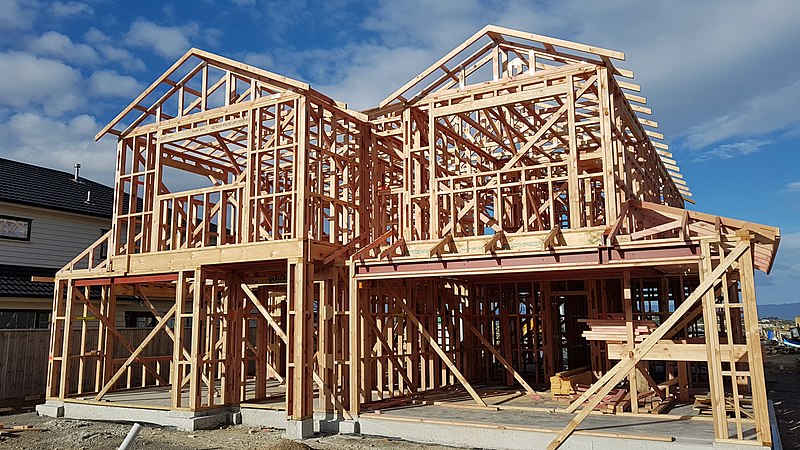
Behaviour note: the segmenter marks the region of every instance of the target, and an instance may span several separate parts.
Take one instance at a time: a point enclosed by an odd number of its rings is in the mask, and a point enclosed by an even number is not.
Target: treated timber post
[[[349,358],[350,397],[349,406],[349,412],[355,418],[360,412],[360,391],[362,387],[360,366],[361,362],[360,358],[362,339],[362,331],[360,325],[360,293],[358,282],[355,277],[355,261],[351,258],[349,269],[349,329],[350,333]]]
[[[715,439],[725,439],[729,438],[727,423],[727,417],[721,358],[719,348],[719,333],[716,306],[716,298],[714,289],[710,289],[703,297],[702,302],[704,329],[707,357],[710,394],[715,435]],[[701,243],[701,261],[699,267],[701,281],[708,277],[712,269],[712,257],[709,242],[705,241]]]
[[[751,380],[751,390],[753,398],[753,406],[755,417],[757,437],[765,446],[772,446],[772,439],[766,394],[765,380],[757,313],[753,261],[753,250],[751,245],[745,252],[740,261],[739,273],[744,313],[744,321],[748,358],[748,362]],[[744,242],[750,242],[749,230],[744,229],[736,233]]]
[[[184,345],[183,347],[185,305],[186,283],[186,277],[184,273],[179,271],[175,293],[175,310],[174,331],[171,380],[171,402],[172,408],[180,408],[182,404],[181,392],[184,369],[183,357]]]
[[[287,386],[286,398],[287,402],[287,413],[289,421],[287,425],[287,437],[300,439],[308,437],[313,434],[313,366],[313,262],[306,261],[304,257],[288,261],[288,291],[287,300],[289,302],[288,339],[287,343],[288,357]]]
[[[632,351],[635,345],[635,338],[632,308],[633,304],[630,269],[623,270],[623,295],[622,299],[625,316],[627,342],[626,351]],[[631,402],[631,413],[639,413],[638,388],[638,378],[637,369],[633,368],[630,372],[628,377],[629,383],[629,390]]]
[[[317,284],[319,290],[318,299],[318,342],[317,346],[318,352],[317,360],[318,374],[319,378],[324,386],[334,386],[333,379],[333,344],[331,324],[332,320],[332,298],[330,294],[332,282],[330,271],[324,271],[323,280]],[[329,413],[334,411],[333,398],[335,393],[327,390],[320,386],[321,405],[325,411]]]
[[[569,146],[568,155],[568,194],[569,218],[570,228],[577,228],[583,226],[581,222],[580,198],[580,193],[578,175],[579,169],[578,165],[579,159],[579,153],[576,134],[576,115],[575,108],[576,102],[574,80],[573,75],[568,75],[566,79],[567,81],[567,95],[566,99],[567,103],[568,129]]]
[[[438,163],[436,159],[436,119],[430,111],[428,117],[428,174],[429,178],[428,182],[429,196],[429,234],[428,239],[435,240],[441,237],[440,232],[442,228],[441,219],[439,213],[438,193],[437,168]],[[453,225],[453,233],[455,230],[456,218],[452,217],[449,219]]]
[[[67,397],[69,393],[70,359],[70,352],[72,337],[72,329],[73,313],[72,309],[74,301],[74,288],[72,279],[67,279],[66,292],[63,332],[63,339],[61,343],[62,347],[61,354],[61,358],[59,386],[59,398],[63,399]]]
[[[201,405],[201,401],[202,385],[200,381],[200,375],[203,368],[201,351],[202,347],[201,338],[201,331],[205,321],[203,305],[203,298],[205,287],[204,271],[200,268],[194,270],[193,285],[192,319],[191,337],[189,393],[189,408],[195,412]]]

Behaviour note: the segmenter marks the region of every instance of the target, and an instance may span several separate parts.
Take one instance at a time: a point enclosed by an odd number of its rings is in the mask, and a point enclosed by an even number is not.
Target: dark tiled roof
[[[81,178],[76,182],[73,174],[1,158],[0,159],[0,201],[34,206],[106,218],[112,218],[113,200],[113,189],[109,187],[96,182]],[[86,203],[88,191],[91,191],[90,202]]]
[[[58,269],[39,268],[19,266],[0,265],[0,297],[25,297],[48,298],[52,297],[54,288],[52,283],[43,283],[30,281],[32,276],[53,277]]]

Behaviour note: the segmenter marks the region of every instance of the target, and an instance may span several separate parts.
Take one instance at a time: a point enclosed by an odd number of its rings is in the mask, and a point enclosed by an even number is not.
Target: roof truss
[[[614,88],[626,102],[625,109],[638,140],[649,140],[656,149],[656,153],[684,199],[693,203],[691,193],[681,174],[677,163],[668,151],[668,145],[662,142],[663,135],[655,131],[658,126],[658,122],[642,117],[651,114],[651,109],[645,106],[647,101],[645,97],[632,93],[640,91],[640,87],[622,79],[633,79],[634,72],[616,67],[611,60],[625,60],[625,55],[621,52],[492,25],[487,25],[383,100],[373,112],[377,114],[399,107],[421,103],[456,90],[482,89],[487,81],[496,81],[534,75],[538,72],[568,65],[587,64],[607,67],[615,82]]]
[[[95,140],[99,139],[108,133],[123,137],[136,128],[152,124],[157,124],[223,107],[228,107],[262,98],[279,96],[289,92],[306,92],[311,90],[308,84],[201,50],[193,48],[186,53],[171,67],[155,81],[96,135]]]

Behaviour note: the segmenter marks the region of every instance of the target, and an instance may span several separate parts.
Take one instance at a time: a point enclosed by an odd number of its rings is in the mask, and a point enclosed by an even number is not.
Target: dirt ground
[[[800,450],[800,354],[766,354],[765,359],[765,373],[768,398],[773,401],[783,447],[787,450]]]
[[[148,426],[142,428],[132,448],[154,450],[211,449],[248,449],[265,450],[348,449],[453,450],[449,447],[420,444],[385,438],[337,435],[318,436],[300,443],[281,439],[282,431],[241,426],[224,427],[220,429],[191,432],[183,432],[168,428]],[[53,450],[57,449],[72,450],[112,450],[117,449],[130,429],[130,424],[121,424],[41,417],[31,412],[19,414],[0,416],[0,420],[8,427],[16,425],[30,425],[47,431],[29,431],[0,435],[0,449],[19,450]]]
[[[446,450],[450,447],[412,443],[400,440],[375,437],[332,435],[318,436],[300,443],[281,439],[282,431],[241,426],[224,427],[220,429],[191,432],[183,432],[168,428],[145,426],[135,441],[134,449],[172,450],[187,449],[261,449],[265,450],[352,449]],[[0,422],[4,422],[7,427],[17,425],[30,425],[44,431],[29,431],[0,435],[0,449],[20,450],[39,449],[87,449],[112,450],[117,448],[129,430],[130,424],[111,423],[41,417],[32,412],[9,415],[0,415]],[[765,361],[768,396],[774,402],[783,448],[789,450],[800,450],[800,354],[766,354]]]

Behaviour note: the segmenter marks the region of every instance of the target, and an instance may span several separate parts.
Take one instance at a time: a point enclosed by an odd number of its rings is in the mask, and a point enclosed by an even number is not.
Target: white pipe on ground
[[[122,443],[118,448],[118,450],[128,450],[131,445],[137,436],[141,428],[141,425],[135,422],[131,429]]]

